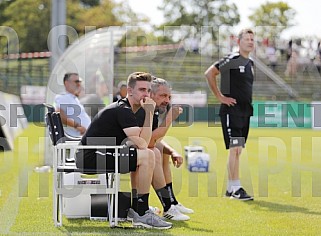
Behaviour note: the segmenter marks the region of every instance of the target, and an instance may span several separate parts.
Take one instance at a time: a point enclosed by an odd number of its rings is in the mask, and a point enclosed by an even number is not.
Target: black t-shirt
[[[143,127],[145,119],[145,114],[146,116],[145,110],[141,107],[135,114],[135,116],[137,120],[139,127]],[[152,130],[156,130],[154,129],[158,128],[158,119],[159,113],[156,109],[153,116],[153,119]]]
[[[254,64],[250,58],[245,58],[238,53],[236,53],[231,55],[227,56],[220,60],[214,63],[214,66],[220,71],[221,75],[221,91],[224,96],[229,97],[236,99],[237,104],[234,106],[230,106],[230,107],[225,104],[221,104],[220,115],[228,114],[232,114],[238,116],[253,116],[252,97],[252,91],[254,76],[253,68]]]
[[[127,137],[123,129],[131,127],[138,127],[138,124],[127,98],[125,98],[109,105],[102,110],[95,116],[83,137],[82,138],[81,143],[84,145],[121,145]],[[107,144],[105,140],[100,141],[96,138],[103,138],[101,137],[107,138]]]

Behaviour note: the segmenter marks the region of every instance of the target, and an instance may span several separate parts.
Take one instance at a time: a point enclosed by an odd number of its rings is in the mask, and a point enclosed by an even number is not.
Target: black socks
[[[165,188],[166,188],[169,194],[169,199],[170,197],[171,204],[176,205],[178,204],[178,202],[175,197],[173,190],[172,183],[168,183]]]
[[[148,204],[149,197],[149,193],[145,194],[138,194],[137,201],[137,211],[136,211],[140,216],[144,215],[147,210],[149,210],[149,202]]]
[[[166,187],[166,186],[162,188],[154,191],[156,192],[156,193],[164,209],[164,212],[168,211],[171,206],[171,202],[169,192],[167,188]]]

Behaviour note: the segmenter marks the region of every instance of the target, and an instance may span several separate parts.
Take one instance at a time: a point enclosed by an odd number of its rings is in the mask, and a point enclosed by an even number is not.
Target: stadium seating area
[[[175,90],[189,92],[197,90],[207,91],[208,95],[208,99],[209,103],[215,103],[214,97],[210,92],[203,75],[204,72],[209,65],[218,59],[218,54],[212,57],[206,56],[197,53],[176,50],[168,50],[148,52],[120,53],[115,54],[114,80],[114,84],[117,85],[119,81],[126,79],[128,75],[133,71],[148,71],[171,82]],[[256,80],[254,84],[254,100],[289,100],[293,99],[298,100],[317,100],[321,98],[320,87],[320,75],[312,62],[308,64],[300,65],[296,77],[286,77],[284,73],[286,69],[286,60],[284,59],[278,62],[274,72],[292,89],[298,93],[298,97],[291,96],[288,92],[283,89],[268,76],[256,67]],[[18,59],[12,60],[3,58],[0,62],[0,85],[6,92],[18,95],[20,95],[20,87],[23,85],[37,85],[46,86],[49,76],[49,58],[37,59],[27,59]],[[263,63],[268,67],[268,62],[261,58]]]

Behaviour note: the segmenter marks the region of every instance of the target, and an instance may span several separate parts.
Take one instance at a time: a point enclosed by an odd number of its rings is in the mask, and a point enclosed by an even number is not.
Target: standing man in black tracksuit
[[[228,170],[228,187],[226,192],[226,196],[234,199],[243,200],[253,200],[253,197],[248,195],[241,184],[239,176],[239,160],[242,150],[245,146],[248,135],[250,123],[250,118],[253,114],[252,99],[252,87],[254,78],[253,67],[253,62],[249,56],[254,48],[254,34],[252,30],[248,29],[243,29],[238,36],[239,52],[227,56],[211,65],[205,72],[205,76],[209,86],[212,91],[221,104],[220,111],[220,116],[226,149],[229,149]],[[221,73],[221,89],[218,88],[216,78]]]

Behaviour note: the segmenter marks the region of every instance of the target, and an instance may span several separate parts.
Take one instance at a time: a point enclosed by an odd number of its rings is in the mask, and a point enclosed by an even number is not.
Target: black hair
[[[68,79],[73,75],[79,76],[78,73],[70,72],[72,73],[67,73],[64,75],[63,82],[68,81],[66,80],[70,80]]]

